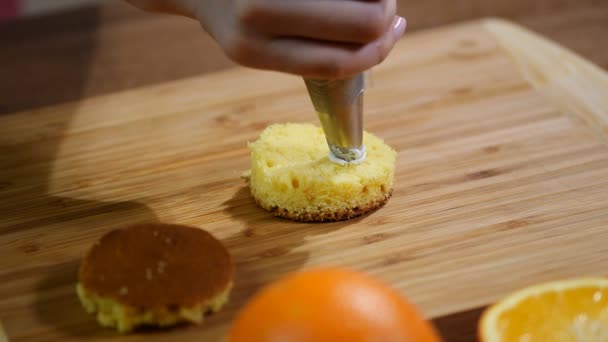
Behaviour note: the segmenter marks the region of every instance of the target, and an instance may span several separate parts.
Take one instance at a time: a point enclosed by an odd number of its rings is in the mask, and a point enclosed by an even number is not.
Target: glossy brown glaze
[[[141,224],[111,231],[102,237],[90,250],[81,264],[79,275],[85,289],[98,295],[110,297],[124,304],[140,308],[149,308],[181,306],[190,307],[204,302],[223,292],[230,283],[234,272],[234,268],[230,254],[220,241],[204,230],[188,226],[157,224]]]

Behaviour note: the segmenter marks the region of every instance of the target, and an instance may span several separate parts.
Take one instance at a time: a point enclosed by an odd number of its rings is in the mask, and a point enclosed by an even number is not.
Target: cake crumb
[[[167,237],[166,239],[165,237],[165,243],[170,244],[171,244],[172,241],[171,238]]]
[[[146,278],[147,280],[151,280],[153,276],[152,274],[152,270],[150,268],[146,268]]]
[[[154,237],[157,237],[158,235],[158,231],[154,231],[153,234]]]
[[[158,262],[157,269],[158,274],[163,274],[166,266],[166,262],[165,262],[161,260],[161,261]]]
[[[128,294],[128,288],[125,286],[124,286],[119,289],[119,294],[123,296]]]

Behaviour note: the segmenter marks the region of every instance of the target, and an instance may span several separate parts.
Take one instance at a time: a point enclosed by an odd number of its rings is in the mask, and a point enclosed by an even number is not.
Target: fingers
[[[346,77],[366,70],[378,64],[384,60],[399,38],[403,35],[406,25],[405,19],[400,17],[394,17],[389,29],[384,32],[379,38],[367,44],[361,45],[328,43],[319,41],[288,38],[279,38],[267,40],[257,37],[251,37],[238,39],[225,48],[231,58],[241,64],[249,67],[279,71],[300,75],[304,77],[310,77],[328,79],[334,79]]]
[[[264,33],[272,36],[296,38],[304,38],[325,41],[331,41],[345,43],[368,43],[381,37],[388,29],[395,15],[396,9],[395,0],[362,1],[352,0],[298,0],[294,1],[284,0],[248,0],[237,2],[237,16],[240,23],[249,30]]]
[[[195,0],[127,0],[125,1],[145,11],[160,13],[174,14],[196,19],[196,8],[197,4]]]

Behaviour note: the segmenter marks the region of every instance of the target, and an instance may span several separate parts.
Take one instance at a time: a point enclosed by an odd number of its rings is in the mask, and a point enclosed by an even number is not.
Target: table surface
[[[198,24],[187,19],[143,13],[117,1],[109,1],[100,6],[83,8],[45,17],[27,19],[0,24],[0,82],[0,114],[10,113],[168,81],[212,72],[233,66],[213,41],[202,32]],[[410,31],[483,16],[501,16],[509,18],[562,44],[603,68],[608,69],[608,6],[605,1],[569,1],[565,0],[541,1],[472,0],[467,3],[435,0],[422,1],[399,1],[399,12],[408,18]],[[449,341],[473,341],[476,322],[483,307],[435,319],[436,324]]]

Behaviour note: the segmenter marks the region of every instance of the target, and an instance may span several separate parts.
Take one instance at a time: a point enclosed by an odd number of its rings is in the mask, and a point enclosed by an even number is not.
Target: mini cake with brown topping
[[[332,162],[329,158],[329,149],[322,129],[311,124],[297,123],[273,124],[266,128],[257,140],[249,144],[251,152],[251,169],[247,177],[251,192],[257,203],[262,207],[278,216],[298,221],[317,222],[346,220],[376,210],[385,204],[392,195],[396,152],[379,138],[367,132],[363,133],[363,141],[367,151],[367,158],[359,164],[342,165]]]
[[[227,301],[232,284],[234,265],[231,256],[222,243],[205,230],[186,226],[162,224],[141,224],[111,231],[103,236],[89,251],[80,266],[77,292],[83,306],[90,313],[96,313],[98,322],[103,326],[114,327],[121,332],[128,332],[143,324],[164,327],[183,322],[201,323],[205,313],[218,311]]]

